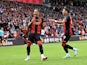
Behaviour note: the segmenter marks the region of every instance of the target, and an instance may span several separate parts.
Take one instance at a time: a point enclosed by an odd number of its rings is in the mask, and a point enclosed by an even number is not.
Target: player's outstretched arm
[[[64,22],[62,20],[58,21],[60,20],[50,19],[48,20],[50,21],[54,21],[55,23],[62,24]]]
[[[30,26],[32,22],[29,22],[28,24],[28,28]]]

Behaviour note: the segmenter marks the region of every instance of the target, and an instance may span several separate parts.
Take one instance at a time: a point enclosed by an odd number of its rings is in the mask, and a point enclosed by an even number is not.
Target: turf
[[[74,55],[73,51],[69,50],[71,55],[71,58],[65,59],[62,57],[66,54],[65,53],[63,50],[63,48],[62,48],[60,43],[54,43],[50,44],[52,43],[46,44],[43,45],[44,49],[45,56],[46,54],[48,56],[48,60],[46,61],[41,61],[40,58],[40,54],[38,48],[38,46],[37,45],[33,46],[31,46],[31,59],[28,61],[24,61],[24,59],[26,56],[26,46],[22,45],[23,46],[12,46],[0,47],[0,65],[86,65],[87,63],[87,50],[86,52],[87,48],[87,41],[86,40],[84,41],[75,41],[69,42],[67,43],[73,46],[78,48],[79,49],[79,53],[76,57],[72,56]]]

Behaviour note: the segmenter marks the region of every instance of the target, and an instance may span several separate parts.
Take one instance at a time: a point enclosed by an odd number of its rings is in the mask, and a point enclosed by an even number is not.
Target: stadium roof
[[[87,1],[87,0],[72,0],[75,1]]]

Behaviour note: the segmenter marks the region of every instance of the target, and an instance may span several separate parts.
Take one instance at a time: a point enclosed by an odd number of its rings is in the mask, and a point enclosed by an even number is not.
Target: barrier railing
[[[5,39],[4,44],[5,45],[23,45],[24,43],[23,39],[21,38],[7,38],[9,39]],[[59,42],[63,39],[60,37],[54,37],[56,38],[52,37],[47,37],[41,40],[43,40],[43,43],[50,43]],[[79,35],[75,36],[77,35],[73,36],[70,38],[70,41],[74,41],[83,40],[87,40],[87,35],[83,36]],[[2,45],[0,42],[0,47]]]

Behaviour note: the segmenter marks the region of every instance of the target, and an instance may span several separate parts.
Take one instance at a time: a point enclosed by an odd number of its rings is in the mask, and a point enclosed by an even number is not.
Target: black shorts
[[[4,37],[0,36],[0,42],[2,43],[3,38]]]
[[[30,33],[28,39],[29,41],[33,43],[38,43],[36,42],[42,40],[40,38],[40,34],[34,34]]]
[[[65,34],[64,35],[63,40],[67,42],[68,42],[71,36],[67,33]]]

